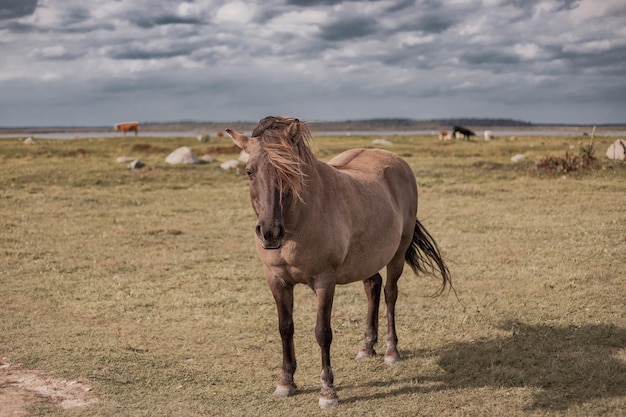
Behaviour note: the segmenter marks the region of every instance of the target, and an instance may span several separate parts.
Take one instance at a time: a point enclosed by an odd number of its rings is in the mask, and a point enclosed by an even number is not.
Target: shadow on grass
[[[415,351],[410,354],[415,357],[434,354],[439,357],[438,364],[445,371],[445,375],[420,375],[393,382],[402,386],[391,392],[386,391],[383,396],[440,391],[452,389],[529,387],[539,389],[530,408],[565,410],[574,405],[601,398],[617,397],[626,395],[626,363],[615,356],[619,350],[626,348],[626,329],[610,325],[585,325],[581,327],[555,327],[543,325],[533,326],[512,322],[503,323],[501,328],[512,331],[510,337],[449,344],[434,352]],[[345,398],[343,402],[353,402],[367,398]],[[389,385],[389,381],[368,384],[372,386]]]

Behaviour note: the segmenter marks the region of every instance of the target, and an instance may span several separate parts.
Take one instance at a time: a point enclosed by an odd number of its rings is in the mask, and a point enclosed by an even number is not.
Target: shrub
[[[564,156],[553,156],[555,155],[544,156],[535,163],[535,167],[537,170],[556,174],[564,174],[592,169],[597,166],[597,160],[595,156],[595,150],[593,141],[591,141],[587,144],[581,145],[577,154],[567,151]]]

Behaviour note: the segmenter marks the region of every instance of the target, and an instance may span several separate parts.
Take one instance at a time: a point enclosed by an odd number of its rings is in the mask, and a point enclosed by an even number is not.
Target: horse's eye
[[[248,176],[251,180],[253,176],[253,172],[249,169],[246,169],[245,171],[247,176]]]

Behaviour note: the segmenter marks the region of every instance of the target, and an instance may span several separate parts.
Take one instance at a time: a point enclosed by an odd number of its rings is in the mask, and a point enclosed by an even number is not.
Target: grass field
[[[297,286],[295,310],[298,395],[277,400],[271,396],[280,372],[281,355],[275,308],[252,244],[255,219],[249,203],[246,176],[222,170],[217,163],[189,166],[169,166],[163,161],[169,151],[186,144],[202,155],[209,148],[231,146],[227,138],[204,144],[185,138],[119,138],[39,141],[31,146],[12,139],[0,140],[0,368],[16,372],[0,380],[0,416],[11,404],[33,415],[92,416],[565,416],[619,416],[626,407],[626,164],[603,159],[611,138],[595,138],[598,162],[594,169],[571,173],[537,171],[533,161],[545,155],[558,155],[588,142],[589,138],[529,136],[508,140],[441,143],[433,137],[392,136],[390,149],[406,158],[415,171],[420,189],[418,216],[438,242],[448,262],[460,302],[452,295],[431,299],[440,282],[430,278],[413,276],[408,267],[401,280],[398,313],[399,349],[405,361],[389,368],[380,357],[364,362],[353,360],[362,340],[366,308],[363,286],[358,284],[338,288],[333,311],[333,365],[340,406],[332,411],[318,409],[320,358],[314,335],[315,303],[311,290]],[[36,372],[43,379],[80,382],[90,387],[87,406],[62,408],[59,399],[32,390],[15,393],[17,372]],[[316,154],[324,161],[346,148],[371,146],[372,137],[316,137]],[[131,171],[114,160],[121,155],[141,157],[147,167]],[[526,161],[514,165],[509,158],[516,153],[526,154]],[[214,153],[220,161],[237,157],[236,153]]]

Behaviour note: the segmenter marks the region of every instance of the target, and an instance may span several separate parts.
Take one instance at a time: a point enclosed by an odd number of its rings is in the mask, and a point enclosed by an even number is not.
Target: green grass
[[[535,170],[534,161],[545,155],[564,155],[570,144],[580,146],[586,138],[521,136],[517,141],[439,143],[434,137],[397,136],[390,149],[405,157],[415,171],[420,189],[418,216],[437,240],[449,264],[462,306],[453,295],[430,299],[440,282],[406,273],[401,279],[398,307],[399,348],[405,360],[396,366],[386,366],[380,357],[362,363],[353,360],[362,339],[366,305],[362,285],[339,286],[333,312],[333,365],[340,404],[336,410],[318,410],[320,358],[314,335],[315,303],[311,290],[297,286],[295,311],[298,395],[278,401],[271,396],[280,372],[281,356],[274,303],[265,284],[253,244],[254,215],[250,207],[245,176],[221,170],[218,163],[189,166],[169,166],[163,161],[169,151],[186,144],[202,155],[209,146],[230,146],[230,141],[200,145],[195,140],[179,138],[122,138],[37,141],[36,146],[9,139],[0,140],[0,356],[27,369],[38,369],[54,377],[88,382],[99,402],[85,408],[64,410],[43,400],[29,405],[32,415],[153,416],[290,416],[331,415],[350,416],[619,415],[626,406],[626,317],[624,281],[626,242],[626,164],[601,159],[597,169],[564,176]],[[316,153],[325,160],[350,147],[369,146],[373,137],[320,137],[315,140]],[[121,155],[140,157],[148,166],[132,172],[114,159]],[[596,138],[597,155],[602,156],[612,138]],[[512,165],[510,156],[524,152],[527,161]],[[222,162],[238,155],[215,154]]]

